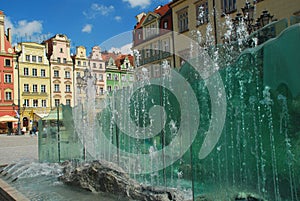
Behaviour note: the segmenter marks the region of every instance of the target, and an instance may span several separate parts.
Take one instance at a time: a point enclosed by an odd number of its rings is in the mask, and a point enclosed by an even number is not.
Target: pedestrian
[[[32,136],[36,135],[37,130],[36,126],[33,126],[32,131]]]
[[[25,135],[27,130],[25,126],[22,128],[22,134]]]

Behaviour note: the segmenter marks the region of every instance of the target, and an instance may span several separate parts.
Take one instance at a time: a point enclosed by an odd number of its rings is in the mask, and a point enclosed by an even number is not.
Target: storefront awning
[[[18,119],[9,115],[5,115],[0,117],[0,122],[17,122],[18,120]]]
[[[44,120],[57,120],[58,116],[57,117],[57,112],[51,112],[53,113],[49,113],[49,115],[41,119]],[[63,119],[62,112],[59,112],[59,119]]]

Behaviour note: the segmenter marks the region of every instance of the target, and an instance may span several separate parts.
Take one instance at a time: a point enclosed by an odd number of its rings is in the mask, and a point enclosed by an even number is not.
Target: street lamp
[[[20,117],[21,119],[20,114],[20,73],[19,62],[19,58],[22,52],[23,51],[16,51],[16,65],[18,80],[18,116],[17,114],[18,118],[18,135],[21,135],[21,126]]]
[[[84,77],[86,77],[88,72],[88,71],[85,70],[84,72],[84,76],[82,78],[79,74],[76,78],[76,83],[79,90],[79,97],[77,97],[77,105],[80,101],[81,109],[81,117],[83,121],[83,123],[84,127],[86,123],[85,120],[83,110],[82,91],[81,91],[85,84],[85,82]],[[86,160],[86,146],[85,137],[84,135],[86,134],[81,131],[83,144],[83,159]]]
[[[247,1],[245,4],[245,5],[242,9],[241,7],[244,17],[244,21],[245,21],[247,26],[247,30],[249,34],[253,31],[253,26],[252,24],[254,20],[254,14],[255,6],[250,4],[251,3]]]
[[[264,10],[261,15],[259,19],[260,23],[262,26],[263,27],[271,22],[273,17],[275,16],[271,15],[270,14],[267,10]]]

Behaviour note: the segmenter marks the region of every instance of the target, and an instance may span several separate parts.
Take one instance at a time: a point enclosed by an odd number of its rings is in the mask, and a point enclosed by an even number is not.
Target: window
[[[223,14],[226,14],[231,13],[235,11],[236,11],[236,0],[221,0],[221,7]]]
[[[96,68],[96,63],[93,63],[93,68]]]
[[[29,84],[24,84],[24,92],[29,92]]]
[[[168,38],[167,40],[164,40],[163,43],[163,51],[168,52],[170,52],[169,42]]]
[[[32,56],[32,61],[35,62],[36,62],[36,56]]]
[[[58,70],[54,70],[54,77],[59,77],[59,71]]]
[[[26,61],[30,61],[30,55],[26,55],[25,57]]]
[[[66,92],[71,92],[71,88],[70,85],[66,85]]]
[[[131,75],[130,74],[129,81],[134,81],[134,77]]]
[[[59,63],[61,63],[61,58],[59,56],[57,59],[58,64]]]
[[[42,107],[47,107],[46,100],[41,100]]]
[[[111,86],[107,86],[108,93],[109,92],[111,92],[111,88],[112,90]]]
[[[55,84],[54,87],[54,92],[59,92],[60,91],[59,84]]]
[[[119,80],[118,74],[115,74],[114,76],[114,80],[117,81]]]
[[[100,65],[100,69],[104,68],[103,67],[101,62]]]
[[[145,58],[149,58],[151,56],[150,51],[150,49],[146,49],[146,53]]]
[[[42,62],[42,57],[40,55],[38,58],[38,62],[42,63],[40,62]]]
[[[70,99],[66,99],[66,105],[71,105],[71,100]]]
[[[33,84],[33,92],[36,92],[34,93],[38,92],[37,89],[38,88],[36,84]]]
[[[24,76],[28,76],[29,74],[29,69],[28,68],[24,68]]]
[[[32,71],[32,76],[37,76],[37,69],[33,68]]]
[[[60,48],[60,53],[63,53],[63,48]]]
[[[196,14],[197,26],[202,25],[209,22],[209,16],[208,3],[207,1],[201,4],[198,4],[196,7]]]
[[[112,79],[112,77],[110,73],[107,74],[107,79],[110,80]]]
[[[152,44],[152,46],[154,51],[154,55],[157,55],[159,53],[158,48],[158,43],[156,42]],[[127,63],[126,63],[127,65],[129,64]],[[128,67],[127,66],[127,68],[128,68]]]
[[[126,76],[124,75],[123,74],[121,79],[123,82],[126,81]]]
[[[78,72],[76,73],[77,77],[80,77],[80,72]]]
[[[188,30],[188,9],[186,8],[178,12],[178,28],[179,32],[183,32]]]
[[[33,102],[33,107],[38,107],[38,100],[34,99]]]
[[[5,59],[5,66],[8,66],[6,67],[11,66],[11,60],[9,59]]]
[[[5,92],[5,100],[12,100],[12,93],[10,92]]]
[[[86,66],[86,62],[83,62],[83,66]]]
[[[46,76],[45,71],[45,69],[41,69],[41,77],[45,77]]]
[[[5,83],[11,83],[12,82],[11,75],[9,74],[5,74]]]
[[[69,71],[65,71],[65,78],[70,78],[70,72]]]
[[[102,81],[103,81],[103,75],[101,74],[99,74],[99,80]]]
[[[26,107],[29,107],[29,100],[28,99],[24,99],[24,104],[22,104]]]
[[[145,29],[145,39],[150,38],[156,35],[157,33],[158,35],[157,23],[155,22],[151,24],[146,26]]]
[[[41,91],[42,93],[46,93],[46,85],[41,85]]]
[[[166,29],[168,28],[168,22],[166,20],[163,24],[163,28]]]
[[[104,94],[104,90],[103,87],[100,87],[100,94],[103,95]]]
[[[63,58],[63,63],[66,64],[67,63],[67,59],[65,58]]]
[[[59,107],[60,101],[59,99],[55,99],[55,104],[56,108],[58,105]]]
[[[79,66],[81,66],[81,61],[78,61],[77,64]]]

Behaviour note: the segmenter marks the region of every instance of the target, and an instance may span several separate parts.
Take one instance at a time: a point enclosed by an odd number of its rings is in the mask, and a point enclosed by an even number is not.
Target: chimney
[[[11,32],[11,28],[8,28],[7,31],[7,37],[10,44],[12,44],[12,37]]]
[[[5,34],[4,23],[4,19],[5,17],[3,12],[1,10],[0,13],[0,52],[5,52]]]

